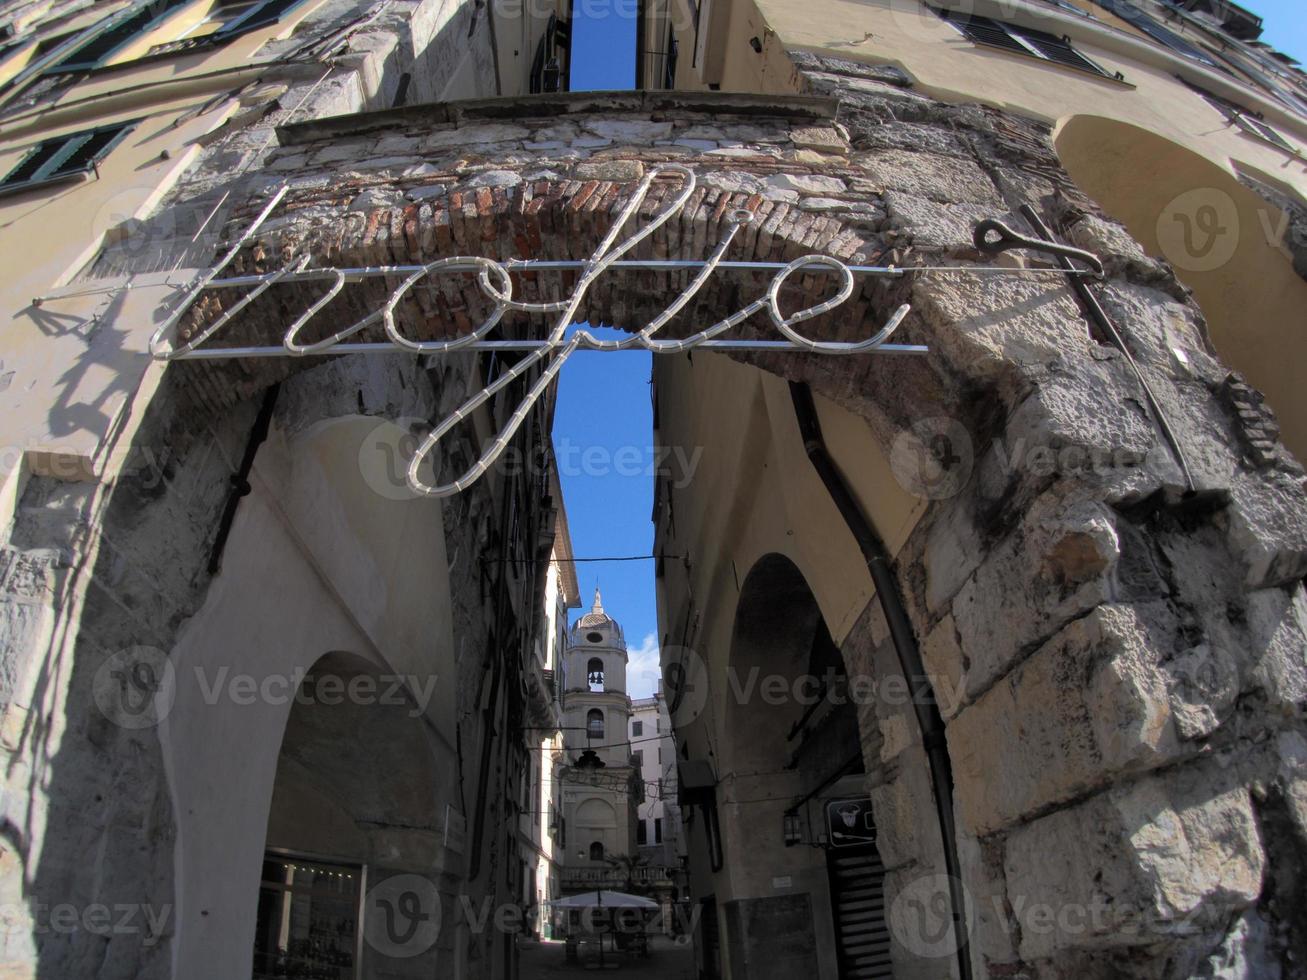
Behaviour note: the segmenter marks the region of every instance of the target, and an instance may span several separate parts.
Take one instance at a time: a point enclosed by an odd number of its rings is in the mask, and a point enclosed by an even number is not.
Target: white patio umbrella
[[[643,897],[627,893],[603,889],[554,900],[548,903],[555,908],[568,909],[659,909],[658,903]],[[605,965],[603,939],[601,933],[600,938],[600,966]]]
[[[571,909],[600,908],[625,908],[658,909],[658,903],[643,897],[611,890],[599,890],[553,900],[548,903],[556,908]]]

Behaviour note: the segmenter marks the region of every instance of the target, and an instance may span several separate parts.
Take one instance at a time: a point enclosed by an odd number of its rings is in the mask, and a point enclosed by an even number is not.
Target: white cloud
[[[638,647],[628,646],[627,692],[631,698],[647,698],[656,693],[661,676],[660,653],[656,634],[649,632]]]

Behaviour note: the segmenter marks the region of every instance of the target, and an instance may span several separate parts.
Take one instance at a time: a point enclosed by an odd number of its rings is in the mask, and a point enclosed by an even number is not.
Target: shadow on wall
[[[1223,360],[1266,396],[1281,425],[1283,441],[1300,460],[1307,459],[1307,390],[1301,383],[1301,361],[1307,342],[1302,329],[1307,302],[1307,282],[1295,272],[1291,255],[1282,243],[1289,226],[1283,212],[1243,185],[1232,174],[1190,150],[1140,128],[1103,117],[1083,115],[1062,122],[1054,141],[1061,161],[1074,180],[1153,255],[1164,257],[1194,294],[1207,319],[1212,341]]]

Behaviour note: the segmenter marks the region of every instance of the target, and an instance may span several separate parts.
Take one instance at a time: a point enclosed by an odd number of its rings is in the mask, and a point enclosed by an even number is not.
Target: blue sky
[[[649,386],[652,355],[644,351],[615,353],[578,352],[561,371],[554,439],[575,554],[580,558],[649,555],[653,551],[652,504],[652,415]],[[657,627],[653,561],[577,563],[576,569],[585,608],[572,617],[589,610],[596,583],[601,587],[606,611],[621,623],[631,650],[628,690],[636,698],[652,694],[657,677]],[[594,0],[576,3],[572,79],[573,91],[632,89],[634,80],[635,19],[626,12],[635,5]],[[587,9],[599,16],[585,17]],[[611,337],[626,336],[613,330]]]
[[[621,0],[577,0],[574,14],[571,88],[576,91],[633,89],[634,83],[635,19],[633,15],[635,4]]]

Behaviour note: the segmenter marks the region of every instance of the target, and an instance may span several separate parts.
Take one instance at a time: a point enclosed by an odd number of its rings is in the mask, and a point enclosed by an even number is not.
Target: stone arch
[[[598,708],[590,708],[586,714],[586,731],[587,739],[601,741],[605,738],[606,726],[605,712]]]
[[[574,829],[569,832],[569,837],[576,842],[572,846],[580,859],[603,863],[609,854],[621,853],[625,848],[625,842],[619,839],[617,812],[612,802],[607,799],[592,796],[581,800],[576,806],[573,817]],[[599,857],[594,857],[596,844]]]
[[[925,501],[918,524],[894,559],[938,695],[946,690],[949,732],[967,884],[979,895],[1026,885],[1027,839],[1067,806],[1077,819],[1105,803],[1097,797],[1130,773],[1185,758],[1189,749],[1166,740],[1112,742],[1106,761],[1082,712],[1032,701],[1029,711],[1049,724],[1044,737],[994,726],[1008,678],[1034,650],[1051,650],[1120,588],[1122,550],[1142,532],[1124,500],[1165,508],[1180,477],[1127,365],[1091,338],[1072,294],[1059,279],[919,274],[863,280],[852,303],[808,327],[810,335],[832,340],[866,336],[900,301],[915,306],[901,338],[930,343],[931,357],[846,359],[744,354],[728,355],[772,376],[803,382],[865,421],[887,457],[908,438],[894,481]],[[916,171],[883,158],[875,126],[860,120],[851,144],[827,157],[793,147],[791,124],[758,110],[738,128],[745,144],[727,163],[702,155],[690,161],[702,185],[681,217],[656,233],[636,254],[681,259],[704,259],[732,208],[750,208],[757,216],[726,257],[777,262],[815,251],[868,264],[906,257],[916,263],[977,261],[970,239],[974,221],[1039,197],[1049,172],[1065,184],[1045,132],[1005,117],[1001,123],[1020,137],[987,147],[987,128],[961,112],[954,120],[1008,168],[993,182],[993,161],[914,155]],[[238,262],[237,270],[266,269],[305,249],[337,266],[428,261],[457,254],[565,259],[586,257],[649,167],[669,152],[631,135],[630,144],[591,161],[548,160],[538,175],[524,178],[491,159],[436,170],[401,197],[408,178],[381,175],[370,182],[394,200],[323,220],[321,187],[308,179],[289,194],[285,213]],[[1167,401],[1182,421],[1220,416],[1220,438],[1192,423],[1187,440],[1200,445],[1211,483],[1228,487],[1234,502],[1221,517],[1204,516],[1209,545],[1223,567],[1247,566],[1249,588],[1283,587],[1304,566],[1301,548],[1252,528],[1263,505],[1285,518],[1290,511],[1266,498],[1301,499],[1277,473],[1262,484],[1228,478],[1230,461],[1260,422],[1255,413],[1210,401],[1227,371],[1211,357],[1199,315],[1165,271],[1129,260],[1132,243],[1097,242],[1113,272],[1108,294],[1121,298],[1135,325],[1131,338],[1148,366],[1163,364],[1177,345],[1191,353],[1182,382],[1167,380]],[[889,723],[888,759],[905,777],[874,789],[890,899],[940,871],[939,837],[917,724],[906,706]],[[655,271],[605,278],[589,294],[577,318],[631,328],[659,309],[686,282],[683,273]],[[445,282],[427,298],[411,293],[397,307],[408,337],[443,337],[485,316],[487,298],[465,277]],[[252,304],[236,341],[277,342],[289,317],[321,296],[321,287],[285,285]],[[1012,948],[1020,922],[1000,921],[971,954],[1001,964],[1078,955],[1078,946],[1102,937],[1058,936],[1060,946]],[[685,322],[711,322],[763,290],[765,276],[715,278],[686,312]],[[241,365],[239,372],[217,363],[180,365],[205,393],[251,391],[293,365]],[[386,288],[374,281],[341,292],[337,320],[348,323],[385,302]],[[894,665],[870,605],[857,623],[856,654]],[[521,277],[521,295],[533,300],[567,295],[574,273],[553,271]],[[943,435],[960,469],[927,481],[922,452]],[[816,275],[791,279],[787,310],[817,302],[830,280]],[[892,516],[864,473],[854,490],[877,525]],[[967,186],[967,202],[941,201],[939,186],[911,175],[942,170],[952,187]],[[507,336],[538,335],[544,324],[521,316],[504,322]],[[1130,847],[1118,823],[1098,822],[1105,849]],[[815,193],[842,194],[852,209],[810,210]],[[639,220],[644,221],[677,184],[658,181]],[[575,100],[557,114],[632,112]],[[847,556],[852,539],[828,530],[824,541]],[[504,419],[514,398],[505,394],[486,414]],[[1146,582],[1139,596],[1169,595],[1173,586]],[[1221,601],[1243,602],[1237,584],[1226,583]],[[1050,759],[1034,769],[1019,761],[1042,750]],[[1106,468],[1075,463],[1086,456],[1111,460]],[[910,944],[894,950],[896,962],[915,958]],[[1036,449],[1039,458],[1013,457],[1019,447]],[[864,219],[878,209],[887,216],[877,225]],[[919,124],[939,125],[924,109]],[[1146,698],[1140,713],[1161,710]],[[1093,620],[1117,623],[1110,610]],[[783,464],[807,465],[797,453]],[[1122,685],[1105,679],[1111,697]],[[212,317],[212,302],[195,315]]]
[[[251,492],[243,500],[222,553],[222,570],[169,653],[177,676],[176,702],[158,730],[169,759],[170,793],[177,816],[178,963],[189,972],[219,965],[226,972],[248,971],[256,928],[255,907],[265,846],[353,860],[383,869],[410,851],[415,865],[431,869],[440,836],[430,825],[456,797],[454,754],[448,721],[453,691],[433,679],[448,674],[454,662],[448,633],[450,594],[439,508],[393,495],[395,473],[370,458],[376,448],[407,436],[393,422],[354,414],[333,415],[330,400],[315,396],[311,379],[304,375],[283,387],[282,400],[251,471]],[[421,732],[423,751],[414,757],[429,773],[412,785],[422,787],[425,817],[418,821],[416,798],[377,800],[379,806],[403,812],[400,819],[340,810],[340,794],[314,787],[278,748],[296,723],[297,696],[304,678],[322,666],[367,685],[379,718],[404,716],[404,744],[413,749]],[[294,783],[319,802],[309,815],[343,842],[335,851],[294,844],[284,812],[275,793]],[[353,743],[376,754],[365,768],[385,776],[384,738],[364,739],[372,722],[356,717],[360,733]],[[359,827],[375,817],[375,825],[413,826],[415,838],[399,832],[392,847]],[[415,545],[400,568],[392,562],[400,541]],[[355,651],[323,658],[322,650]],[[357,412],[356,393],[345,404]]]
[[[1307,305],[1307,279],[1294,269],[1293,258],[1281,242],[1286,216],[1279,208],[1239,181],[1233,173],[1187,148],[1147,130],[1106,117],[1079,114],[1061,121],[1054,140],[1059,158],[1076,183],[1112,217],[1121,222],[1149,254],[1166,257],[1182,283],[1192,288],[1206,319],[1212,342],[1223,359],[1265,394],[1276,413],[1286,445],[1301,459],[1307,458],[1307,396],[1296,368],[1307,351],[1307,342],[1298,328]]]

